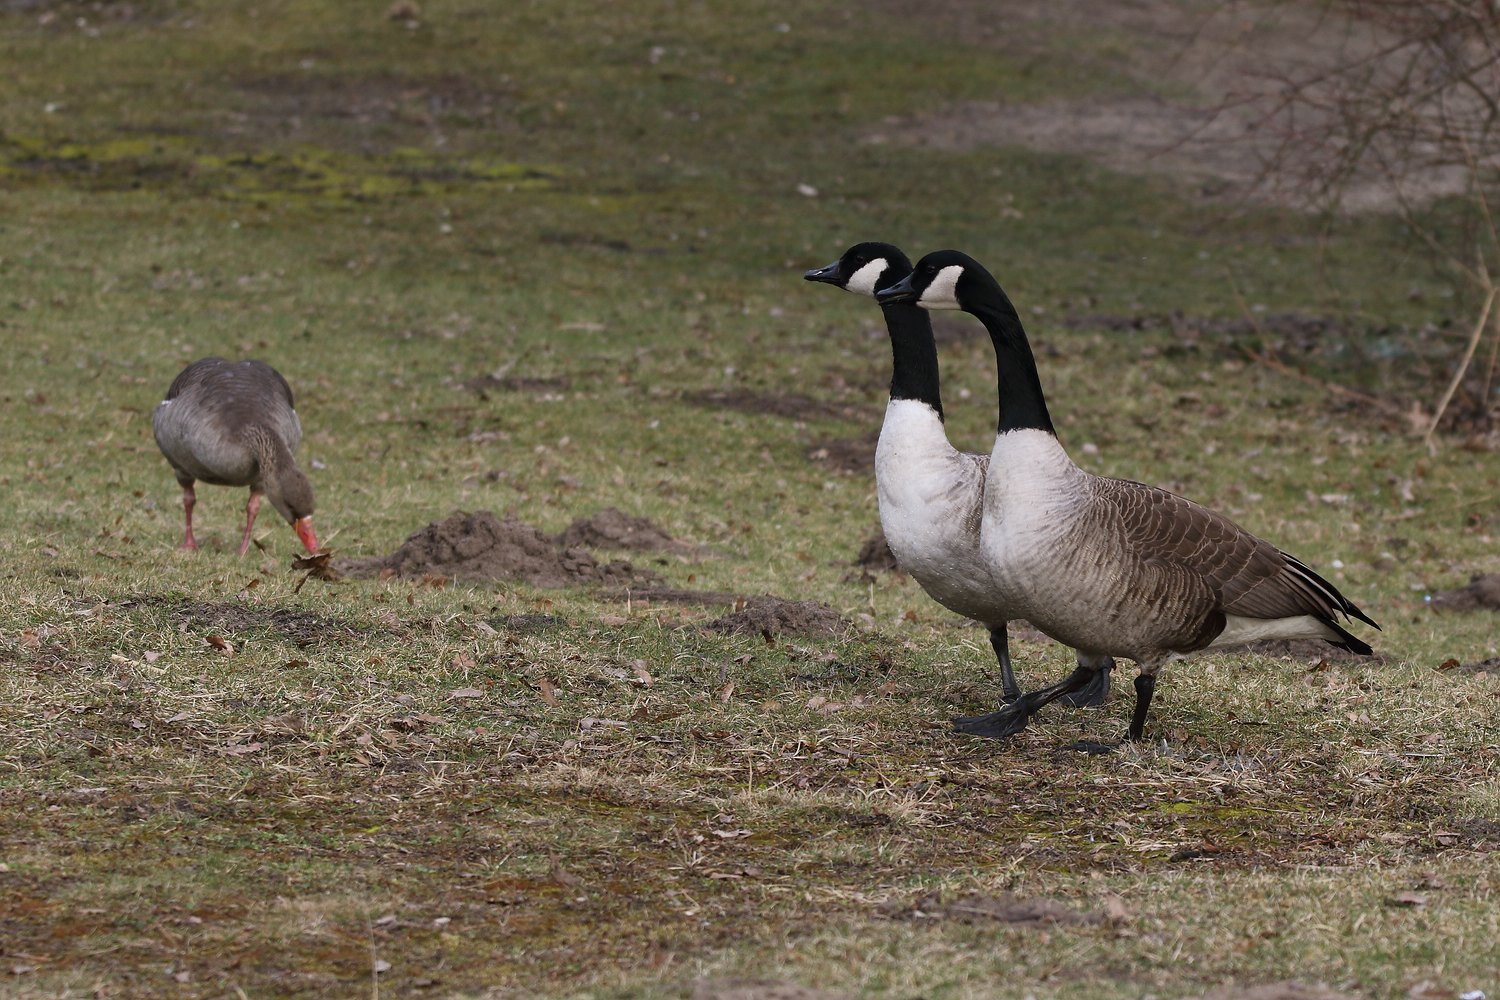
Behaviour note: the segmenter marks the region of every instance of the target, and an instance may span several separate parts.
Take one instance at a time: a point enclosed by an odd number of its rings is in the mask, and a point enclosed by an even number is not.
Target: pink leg
[[[183,487],[183,502],[186,526],[185,537],[181,547],[186,550],[195,550],[199,547],[194,537],[192,527],[192,520],[196,499],[193,485],[189,483]]]
[[[246,509],[246,525],[238,554],[240,556],[244,556],[250,547],[253,526],[261,501],[261,494],[252,490]]]

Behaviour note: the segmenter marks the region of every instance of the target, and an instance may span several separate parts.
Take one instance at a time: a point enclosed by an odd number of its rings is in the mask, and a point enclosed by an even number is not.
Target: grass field
[[[1474,313],[1465,292],[1388,218],[1324,220],[1204,199],[1194,185],[1006,147],[953,152],[865,139],[962,100],[1036,101],[1138,91],[1126,36],[1084,19],[977,33],[957,0],[921,13],[889,4],[515,2],[80,3],[0,2],[0,336],[6,358],[0,425],[0,995],[11,997],[551,996],[624,997],[1179,998],[1297,979],[1356,997],[1437,999],[1500,989],[1500,687],[1495,612],[1436,614],[1425,597],[1498,567],[1500,465],[1481,439],[1451,433],[1428,455],[1402,413],[1437,396]],[[1212,505],[1322,570],[1383,625],[1372,660],[1262,651],[1203,655],[1164,670],[1145,745],[1094,758],[1060,751],[1073,738],[1117,739],[1130,717],[1128,674],[1102,710],[1051,710],[1007,743],[955,736],[949,717],[992,707],[999,691],[985,634],[929,601],[909,578],[851,565],[878,524],[871,473],[827,457],[868,455],[883,408],[890,356],[877,309],[800,278],[863,238],[966,250],[991,266],[1025,315],[1063,441],[1091,471],[1150,481]],[[728,635],[705,627],[730,607],[631,600],[613,591],[435,580],[304,580],[294,534],[266,507],[250,557],[235,559],[245,491],[201,488],[198,553],[182,553],[179,490],[150,436],[150,412],[183,363],[210,354],[271,360],[296,389],[320,538],[340,556],[379,556],[454,510],[507,512],[550,533],[610,506],[647,518],[693,547],[665,555],[623,554],[674,587],[822,602],[853,625],[830,637]],[[994,421],[993,351],[975,324],[941,326],[950,437],[985,451]],[[1024,684],[1062,676],[1069,651],[1024,630],[1012,646]],[[1320,388],[1330,381],[1380,399],[1368,405]],[[1309,381],[1259,362],[1270,351]]]

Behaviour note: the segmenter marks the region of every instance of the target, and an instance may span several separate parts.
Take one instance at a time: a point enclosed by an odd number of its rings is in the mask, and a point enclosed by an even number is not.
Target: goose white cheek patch
[[[882,257],[869,262],[861,267],[850,277],[845,286],[847,291],[860,295],[873,296],[877,288],[877,282],[888,268],[887,261]]]
[[[930,310],[939,310],[946,309],[955,310],[961,308],[956,297],[956,285],[964,270],[963,266],[956,264],[943,267],[922,293],[917,304]]]

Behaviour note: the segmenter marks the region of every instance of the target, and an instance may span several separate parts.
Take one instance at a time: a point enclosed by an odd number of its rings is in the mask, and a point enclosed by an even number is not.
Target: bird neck
[[[1037,429],[1052,434],[1056,433],[1048,412],[1034,357],[1027,337],[1016,310],[1002,290],[996,288],[993,295],[981,303],[965,308],[981,320],[989,333],[996,353],[998,370],[998,433],[1026,429]]]
[[[259,468],[259,477],[263,482],[276,480],[282,471],[293,466],[294,462],[291,453],[278,435],[271,433],[259,425],[251,425],[245,428],[245,435],[256,455]]]
[[[936,346],[927,310],[912,304],[890,304],[882,307],[893,351],[893,364],[890,396],[891,400],[915,400],[932,408],[942,421],[943,411],[940,395],[940,379]]]

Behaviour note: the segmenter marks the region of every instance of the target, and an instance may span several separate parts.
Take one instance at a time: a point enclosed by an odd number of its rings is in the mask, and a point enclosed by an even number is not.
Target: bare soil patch
[[[1448,668],[1459,674],[1469,674],[1488,673],[1500,676],[1500,657],[1494,657],[1484,660]]]
[[[853,1000],[853,996],[847,993],[823,990],[792,982],[764,980],[728,980],[724,981],[703,981],[696,984],[692,996],[692,1000]]]
[[[1377,665],[1385,662],[1385,657],[1378,652],[1370,656],[1360,655],[1318,640],[1296,640],[1276,639],[1256,642],[1243,647],[1248,651],[1265,656],[1296,660],[1312,665],[1323,663]]]
[[[371,125],[404,126],[424,129],[449,119],[490,130],[509,131],[516,127],[510,113],[515,100],[486,80],[453,74],[416,76],[391,73],[350,74],[301,71],[260,75],[243,75],[231,81],[240,99],[241,124],[229,131],[296,136],[317,132],[322,139],[346,126],[358,126],[367,143]],[[379,9],[370,9],[370,22],[380,21]]]
[[[861,415],[865,407],[833,402],[798,394],[763,393],[745,389],[701,390],[685,394],[683,399],[698,406],[755,414],[768,414],[793,420],[824,419],[852,419]]]
[[[565,620],[559,616],[542,613],[524,613],[491,617],[487,622],[495,628],[515,633],[528,634],[536,633],[565,624]]]
[[[510,375],[498,376],[491,374],[487,374],[463,381],[463,387],[475,392],[482,398],[488,398],[488,391],[544,393],[568,391],[572,385],[572,381],[568,376],[545,377],[534,377]]]
[[[734,605],[742,596],[732,592],[690,589],[656,586],[612,591],[604,596],[611,599],[639,604],[713,605]]]
[[[1315,192],[1303,182],[1312,165],[1305,142],[1300,149],[1262,119],[1288,81],[1306,79],[1338,63],[1364,56],[1377,61],[1386,40],[1366,25],[1329,15],[1316,5],[1192,5],[1166,2],[1102,5],[1087,0],[1031,1],[1008,5],[1003,31],[983,6],[960,0],[939,0],[924,10],[924,23],[975,44],[990,44],[1014,53],[1055,51],[1057,33],[1084,24],[1127,40],[1089,57],[1098,67],[1133,79],[1137,93],[1025,104],[979,100],[948,106],[923,115],[890,119],[865,132],[863,140],[956,151],[1012,146],[1083,157],[1112,170],[1169,177],[1196,188],[1203,197],[1256,200],[1295,208],[1317,207]],[[1347,211],[1386,211],[1400,204],[1385,178],[1371,174],[1351,179],[1340,202]],[[1407,197],[1419,201],[1464,192],[1464,170],[1448,167],[1401,179]],[[1298,120],[1303,131],[1316,131],[1317,122]],[[1271,163],[1280,163],[1275,178],[1266,173]]]
[[[382,557],[343,560],[335,564],[341,574],[353,577],[395,576],[406,578],[447,578],[470,581],[517,581],[540,587],[552,588],[583,584],[599,584],[620,587],[654,583],[660,578],[650,571],[633,567],[629,562],[617,561],[600,564],[585,548],[561,545],[553,538],[511,516],[502,521],[489,511],[456,512],[443,521],[431,523],[412,535],[393,553]]]
[[[855,565],[864,570],[871,573],[895,571],[899,569],[896,558],[890,548],[883,531],[878,531],[864,541],[855,560]]]
[[[1225,359],[1292,371],[1316,384],[1327,379],[1330,405],[1360,410],[1389,430],[1410,432],[1414,419],[1424,428],[1433,388],[1451,376],[1454,354],[1460,351],[1467,334],[1446,312],[1417,327],[1294,311],[1232,318],[1190,315],[1176,310],[1155,314],[1075,314],[1060,321],[1068,328],[1122,333],[1169,330],[1173,343],[1143,347],[1141,357],[1174,356],[1205,350]],[[1482,451],[1500,449],[1500,409],[1487,394],[1485,365],[1472,366],[1439,425],[1445,431],[1468,435],[1464,447]]]
[[[969,316],[956,316],[939,313],[931,316],[931,325],[935,342],[941,345],[951,345],[962,344],[981,339],[988,339],[988,333],[981,323]]]
[[[816,464],[843,475],[862,475],[873,473],[875,449],[878,439],[878,431],[859,436],[820,439],[812,443],[807,452],[808,459]]]
[[[1433,594],[1431,603],[1434,608],[1446,611],[1500,610],[1500,574],[1475,574],[1467,585]]]
[[[804,601],[790,601],[770,595],[759,595],[749,599],[742,608],[707,623],[707,629],[726,634],[759,635],[770,637],[784,635],[823,638],[843,637],[853,629],[853,625],[835,610],[818,602]]]
[[[349,625],[335,622],[312,613],[288,608],[269,609],[234,603],[214,603],[194,601],[176,602],[163,598],[144,598],[128,604],[161,604],[169,606],[172,617],[185,626],[235,634],[255,629],[269,629],[279,632],[300,649],[329,641],[345,639],[357,634]]]
[[[1355,996],[1334,990],[1325,986],[1290,980],[1286,981],[1250,986],[1222,986],[1203,996],[1197,1000],[1359,1000]]]
[[[936,894],[920,896],[913,900],[901,901],[888,901],[880,907],[881,914],[892,919],[927,920],[957,920],[965,922],[992,921],[1007,923],[1046,925],[1051,924],[1076,925],[1104,923],[1107,919],[1103,914],[1079,911],[1053,900],[1042,898],[1021,898],[1008,893],[996,895],[969,894],[946,901]]]

